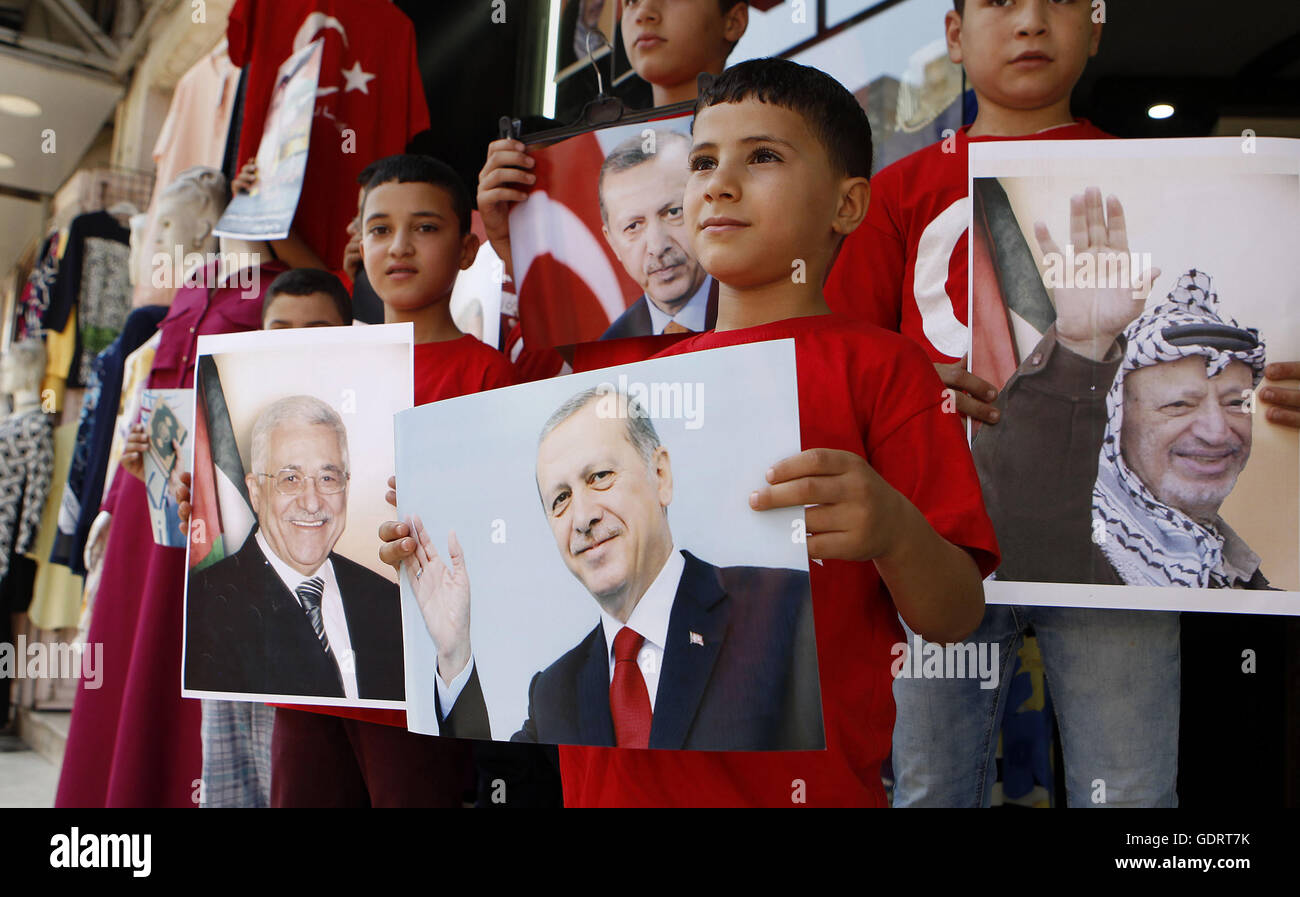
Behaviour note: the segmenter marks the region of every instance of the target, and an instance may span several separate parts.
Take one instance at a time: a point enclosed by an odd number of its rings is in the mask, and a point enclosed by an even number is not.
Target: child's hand
[[[250,158],[232,181],[231,186],[232,194],[251,193],[256,186],[257,178],[257,165],[256,158]]]
[[[1056,328],[1060,343],[1078,354],[1100,361],[1106,357],[1116,339],[1130,323],[1140,315],[1153,282],[1161,274],[1159,269],[1146,270],[1134,282],[1129,267],[1129,251],[1123,207],[1116,196],[1107,197],[1104,210],[1100,188],[1090,186],[1084,194],[1070,197],[1070,241],[1073,247],[1075,270],[1064,270],[1064,255],[1052,239],[1045,223],[1036,222],[1035,235],[1043,254],[1054,256],[1062,265],[1065,284],[1054,289],[1052,298],[1057,312]],[[1095,287],[1073,287],[1086,265],[1093,265]],[[1131,282],[1101,283],[1104,273],[1121,272]]]
[[[531,171],[536,162],[525,150],[525,144],[517,140],[506,138],[489,143],[487,160],[480,173],[477,191],[477,204],[486,234],[498,256],[502,259],[507,276],[512,274],[509,246],[508,217],[512,204],[528,198],[528,190],[537,178]]]
[[[997,390],[991,384],[967,370],[964,361],[951,364],[934,364],[942,382],[952,390],[957,412],[987,424],[996,424],[1000,418],[1000,412],[991,404],[997,397]]]
[[[766,473],[769,485],[751,494],[750,505],[754,510],[812,505],[805,512],[808,556],[817,559],[872,560],[891,552],[901,513],[912,506],[861,457],[851,452],[826,449],[812,449],[782,460]]]
[[[170,482],[171,496],[176,506],[182,532],[188,533],[189,522],[192,511],[191,502],[191,476],[189,472],[180,472],[174,471]]]
[[[342,268],[349,278],[355,282],[363,265],[360,247],[361,241],[361,229],[359,215],[351,221],[347,227],[347,232],[349,236],[349,240],[345,247],[342,262]]]
[[[144,477],[143,468],[143,461],[144,455],[149,449],[150,443],[146,428],[143,424],[137,423],[132,425],[125,440],[123,451],[120,458],[120,464],[123,469],[133,476],[143,481]]]
[[[1300,428],[1300,410],[1292,410],[1300,408],[1300,390],[1271,386],[1261,389],[1260,399],[1282,407],[1274,407],[1267,410],[1266,419],[1272,422],[1295,428]],[[1272,363],[1266,366],[1265,375],[1272,381],[1289,380],[1300,380],[1300,361]]]
[[[379,536],[382,543],[379,554],[381,562],[400,568],[403,562],[415,555],[417,546],[410,525],[405,522],[393,520],[382,523],[379,529]],[[385,501],[396,508],[397,503],[395,477],[389,477]]]

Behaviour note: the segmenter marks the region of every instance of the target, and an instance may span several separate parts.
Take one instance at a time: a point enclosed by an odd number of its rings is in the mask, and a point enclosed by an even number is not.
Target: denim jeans
[[[1180,698],[1180,613],[1083,608],[988,605],[983,621],[968,642],[995,644],[1000,665],[996,688],[981,688],[979,678],[896,678],[892,686],[898,712],[893,738],[894,806],[989,807],[995,778],[995,756],[1012,666],[1028,625],[1034,625],[1062,740],[1069,806],[1175,806]]]

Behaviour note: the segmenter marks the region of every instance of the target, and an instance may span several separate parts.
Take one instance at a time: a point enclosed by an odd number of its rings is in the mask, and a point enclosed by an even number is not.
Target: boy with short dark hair
[[[853,96],[826,74],[784,60],[763,58],[731,67],[699,96],[684,208],[697,256],[720,284],[717,329],[677,343],[663,355],[778,338],[795,340],[803,453],[777,463],[748,501],[755,510],[813,505],[806,513],[810,570],[827,750],[814,752],[700,752],[562,746],[560,753],[566,805],[885,805],[880,769],[888,754],[894,713],[889,691],[890,668],[902,637],[897,614],[935,639],[963,638],[983,614],[982,576],[996,567],[998,553],[960,425],[941,409],[940,382],[922,353],[908,340],[879,328],[830,315],[820,288],[840,242],[860,224],[869,195],[870,126]],[[397,563],[415,548],[392,523],[381,528],[383,560]]]
[[[284,272],[276,277],[269,286],[263,301],[262,324],[264,330],[268,330],[349,325],[352,319],[351,298],[337,276],[325,270],[309,268],[298,268]]]
[[[470,196],[450,166],[426,156],[400,155],[376,161],[362,195],[360,252],[369,282],[384,303],[385,323],[412,322],[415,333],[415,400],[417,405],[515,383],[511,367],[500,353],[456,329],[448,305],[458,272],[472,265],[479,242],[470,232]],[[273,737],[272,804],[278,807],[358,803],[376,806],[459,806],[474,787],[473,762],[469,744],[456,740],[415,734],[407,731],[404,711],[319,708],[279,710]]]

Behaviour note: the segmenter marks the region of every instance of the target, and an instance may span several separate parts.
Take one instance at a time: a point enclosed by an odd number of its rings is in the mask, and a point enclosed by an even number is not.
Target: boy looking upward
[[[684,211],[701,264],[721,283],[717,330],[684,339],[664,355],[784,337],[795,340],[803,453],[777,463],[747,501],[754,510],[811,505],[806,514],[813,600],[827,748],[818,752],[700,752],[562,746],[560,754],[566,806],[680,805],[885,805],[879,769],[889,752],[894,713],[889,691],[893,647],[903,639],[897,616],[942,642],[963,638],[983,614],[982,576],[997,565],[997,549],[958,419],[942,411],[940,384],[932,366],[911,341],[873,326],[829,314],[820,287],[841,240],[860,223],[869,199],[870,126],[853,96],[827,75],[785,60],[764,59],[733,66],[699,96]],[[415,551],[409,525],[390,522],[381,527],[381,559],[399,564]],[[795,262],[802,263],[807,277],[791,277]]]

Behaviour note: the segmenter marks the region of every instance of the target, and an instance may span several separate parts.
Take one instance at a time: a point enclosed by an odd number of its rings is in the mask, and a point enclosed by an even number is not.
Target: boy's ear
[[[832,227],[834,232],[846,236],[858,228],[865,216],[870,201],[870,185],[868,179],[863,177],[855,177],[842,180],[840,187],[840,197]]]
[[[1103,23],[1095,20],[1092,24],[1092,30],[1089,53],[1090,58],[1096,56],[1098,52],[1102,33]]]
[[[724,17],[724,38],[732,45],[739,41],[746,31],[748,23],[748,2],[735,2]]]
[[[963,62],[961,47],[961,16],[954,10],[950,10],[945,13],[944,25],[945,35],[950,61],[959,65]]]
[[[460,270],[465,270],[472,266],[475,260],[480,244],[479,237],[471,232],[466,234],[462,239],[462,253],[459,266]]]

